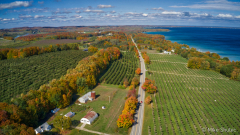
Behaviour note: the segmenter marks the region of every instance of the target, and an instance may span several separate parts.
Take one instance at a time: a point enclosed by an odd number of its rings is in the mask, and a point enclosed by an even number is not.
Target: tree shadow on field
[[[76,127],[77,126],[80,124],[80,120],[73,120],[72,122],[72,126]]]

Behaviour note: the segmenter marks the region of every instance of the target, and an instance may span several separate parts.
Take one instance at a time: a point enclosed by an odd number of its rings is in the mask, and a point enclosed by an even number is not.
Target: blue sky
[[[5,28],[22,27],[27,26],[31,27],[38,26],[80,26],[103,25],[179,25],[202,26],[217,26],[240,27],[240,0],[163,0],[91,0],[54,0],[26,1],[0,0],[0,29]]]

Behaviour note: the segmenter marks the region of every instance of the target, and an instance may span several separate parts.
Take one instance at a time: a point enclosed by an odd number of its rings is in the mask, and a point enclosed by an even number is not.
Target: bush
[[[220,73],[227,76],[227,77],[231,77],[231,73],[232,73],[234,69],[232,65],[225,65],[227,66],[222,66],[220,70]]]
[[[147,104],[150,104],[152,100],[150,96],[148,96],[145,100],[146,105]]]

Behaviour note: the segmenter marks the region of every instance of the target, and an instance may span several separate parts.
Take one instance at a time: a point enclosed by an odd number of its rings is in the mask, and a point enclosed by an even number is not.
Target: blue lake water
[[[222,57],[228,57],[232,62],[232,60],[236,61],[240,61],[240,29],[228,28],[199,28],[195,27],[193,28],[189,27],[173,28],[170,27],[166,29],[168,29],[171,31],[167,32],[145,32],[148,34],[157,34],[164,35],[166,40],[169,40],[173,42],[177,42],[181,44],[185,44],[189,45],[190,48],[193,47],[197,49],[199,51],[204,52],[208,51],[217,53]]]
[[[22,35],[18,35],[13,39],[20,37],[29,35],[29,33]]]

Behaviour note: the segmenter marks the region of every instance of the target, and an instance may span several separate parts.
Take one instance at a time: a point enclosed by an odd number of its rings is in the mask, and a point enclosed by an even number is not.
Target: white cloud
[[[92,13],[104,13],[104,11],[100,10],[93,10],[87,9],[83,12]]]
[[[56,14],[68,14],[73,12],[70,11],[66,11],[68,10],[61,11],[59,8],[58,10],[51,13]]]
[[[26,1],[15,1],[15,2],[4,4],[0,4],[0,10],[3,9],[13,8],[18,7],[22,7],[22,6],[26,7],[30,6],[32,2]]]
[[[116,16],[110,14],[106,14],[104,17],[113,18],[115,18],[120,17],[118,16],[114,15]]]
[[[32,18],[32,16],[30,15],[19,15],[19,18],[22,19]]]
[[[157,8],[152,8],[152,10],[165,10],[161,7]]]
[[[167,15],[181,15],[182,13],[181,12],[169,11],[163,11],[162,14]]]
[[[38,1],[38,4],[44,4],[44,1]]]
[[[35,15],[34,18],[44,18],[46,16],[42,15]]]
[[[206,16],[211,16],[211,15],[207,13],[204,13],[199,15]]]
[[[98,5],[98,8],[112,8],[114,6],[110,5],[100,5],[102,4]]]
[[[240,18],[240,14],[239,16],[235,16],[235,18]]]
[[[113,10],[114,11],[109,12],[113,14],[117,12]]]
[[[54,19],[59,18],[63,19],[68,18],[66,16],[62,16],[52,15],[54,16],[49,16],[46,18],[50,19]]]
[[[49,8],[45,7],[46,8],[30,8],[26,9],[14,10],[9,10],[8,12],[12,13],[13,12],[27,12],[31,13],[42,12],[49,12]]]
[[[132,19],[130,20],[135,20],[139,21],[148,20],[146,19]]]
[[[4,21],[8,21],[12,19],[8,19],[4,18],[4,19],[1,20]]]
[[[130,16],[141,16],[142,14],[143,13],[138,13],[128,12],[123,15]]]
[[[12,18],[13,19],[6,18],[2,19],[0,18],[1,21],[13,21],[18,19]]]
[[[187,6],[171,6],[169,7],[180,8],[186,8],[201,9],[205,9],[220,10],[225,10],[236,11],[240,11],[240,2],[232,2],[225,0],[209,0],[205,2],[201,2],[200,4],[196,4]]]
[[[233,16],[229,14],[220,14],[218,15],[217,16],[217,17],[228,18],[232,18]]]
[[[81,13],[81,11],[77,10],[79,11],[74,11],[77,13]]]
[[[142,16],[146,16],[145,17],[149,15],[145,13],[143,13]]]
[[[74,15],[69,18],[82,18],[82,16],[78,15]]]

